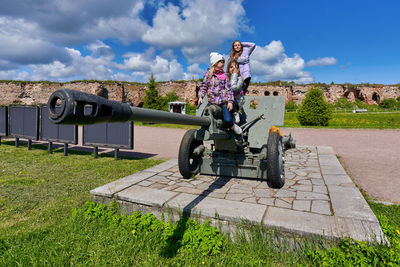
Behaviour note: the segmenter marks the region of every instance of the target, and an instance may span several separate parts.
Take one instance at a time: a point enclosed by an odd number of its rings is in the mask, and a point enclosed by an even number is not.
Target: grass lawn
[[[121,216],[116,207],[106,208],[90,201],[89,191],[93,188],[160,162],[155,160],[122,159],[115,161],[112,155],[94,159],[91,153],[81,153],[70,151],[69,157],[64,157],[61,149],[57,149],[53,155],[47,155],[47,146],[34,145],[32,151],[28,151],[24,145],[19,148],[14,148],[14,142],[3,141],[0,148],[0,266],[108,265],[121,266],[213,266],[217,265],[230,266],[274,266],[278,265],[291,266],[297,265],[310,266],[376,265],[381,266],[400,265],[400,205],[386,206],[379,204],[370,203],[372,208],[379,218],[386,233],[392,244],[391,248],[346,240],[332,244],[332,248],[327,248],[324,240],[316,240],[304,239],[292,240],[259,225],[251,225],[244,223],[247,233],[239,230],[232,241],[230,237],[222,235],[214,228],[183,217],[178,222],[165,223],[156,219],[151,215],[141,215],[137,212],[131,216]]]
[[[26,143],[21,143],[19,148],[15,148],[14,142],[2,141],[0,148],[0,236],[12,235],[53,225],[69,218],[71,213],[71,209],[80,205],[91,199],[89,191],[99,186],[159,163],[161,160],[124,158],[120,160],[114,160],[113,155],[99,155],[99,159],[94,159],[91,153],[69,150],[69,156],[64,157],[62,148],[55,149],[53,154],[49,155],[46,146],[34,144],[32,150],[28,152]]]
[[[333,116],[329,123],[327,127],[318,127],[321,128],[364,128],[387,129],[400,129],[400,112],[392,113],[388,113],[378,112],[376,113],[333,113]],[[295,112],[285,112],[284,127],[302,127],[306,128],[306,126],[301,126],[296,116],[298,114]]]
[[[325,127],[309,126],[301,126],[296,116],[297,112],[285,112],[284,123],[283,127],[320,128],[354,128],[387,129],[400,129],[400,112],[388,113],[381,112],[371,113],[334,113],[332,118],[329,122],[329,125]],[[197,129],[200,127],[194,126],[179,125],[169,124],[146,124],[139,122],[135,122],[135,125],[141,125],[155,127],[163,127],[185,129]]]

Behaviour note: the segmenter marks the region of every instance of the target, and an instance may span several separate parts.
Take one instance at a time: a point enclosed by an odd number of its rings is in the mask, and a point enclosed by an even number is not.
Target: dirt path
[[[311,145],[332,146],[345,168],[356,184],[362,188],[369,195],[375,199],[380,200],[394,202],[400,202],[400,130],[375,130],[353,129],[315,129],[293,128],[284,128],[282,133],[287,134],[291,132],[298,145]],[[180,129],[135,126],[135,146],[134,151],[138,152],[144,156],[149,157],[168,158],[177,157],[180,141],[185,131]]]

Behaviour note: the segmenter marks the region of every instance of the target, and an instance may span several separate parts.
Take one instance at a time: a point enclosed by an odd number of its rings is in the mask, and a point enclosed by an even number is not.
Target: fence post
[[[97,159],[98,157],[98,148],[96,145],[94,148],[94,158]]]
[[[52,142],[49,141],[48,144],[48,153],[51,154],[53,153],[52,148]]]
[[[64,143],[64,156],[68,156],[68,143]]]

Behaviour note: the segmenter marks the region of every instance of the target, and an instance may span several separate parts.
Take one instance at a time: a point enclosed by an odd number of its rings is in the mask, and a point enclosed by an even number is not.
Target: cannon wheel
[[[180,145],[178,159],[179,170],[181,174],[184,178],[189,178],[195,175],[199,172],[199,162],[200,156],[195,156],[193,153],[194,149],[204,143],[193,138],[196,130],[192,129],[186,132],[183,137]]]
[[[282,140],[282,136],[277,132],[271,132],[268,137],[267,146],[267,173],[268,185],[273,188],[282,188],[285,183],[285,176],[284,165]]]

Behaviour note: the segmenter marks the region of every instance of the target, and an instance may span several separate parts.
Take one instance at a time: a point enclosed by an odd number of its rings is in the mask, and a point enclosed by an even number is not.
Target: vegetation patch
[[[99,155],[99,159],[94,159],[91,153],[79,152],[71,150],[69,157],[64,157],[62,148],[54,149],[54,154],[48,155],[46,146],[33,145],[33,151],[28,151],[23,143],[16,149],[13,142],[3,140],[0,149],[0,266],[63,266],[67,265],[168,266],[217,266],[361,266],[398,266],[400,251],[400,205],[387,206],[369,202],[392,246],[372,245],[347,239],[337,242],[330,242],[322,238],[317,239],[294,237],[287,237],[279,232],[261,225],[242,222],[231,235],[224,235],[217,229],[211,226],[209,222],[200,223],[190,218],[183,216],[177,221],[158,220],[153,214],[142,214],[136,211],[131,215],[121,215],[117,205],[107,206],[91,202],[89,190],[106,183],[161,162],[154,160],[143,160],[124,158],[120,160],[114,160],[113,155]],[[30,182],[13,183],[9,181],[21,179],[25,181],[36,180],[35,185]]]
[[[327,126],[332,116],[332,109],[330,105],[325,101],[323,93],[320,89],[316,88],[309,90],[306,95],[304,100],[303,100],[302,104],[297,113],[297,117],[301,125],[306,126]]]
[[[93,159],[93,154],[89,152],[77,151],[70,149],[67,157],[63,156],[63,147],[53,148],[53,154],[48,154],[47,146],[36,144],[32,144],[32,150],[28,151],[26,143],[21,142],[19,148],[15,148],[15,142],[2,140],[0,148],[0,237],[11,235],[29,230],[39,229],[45,226],[56,224],[64,219],[69,218],[72,208],[82,205],[91,198],[89,190],[162,162],[161,160],[143,159],[120,157],[120,160],[115,160],[113,155],[100,154],[98,159]]]
[[[333,113],[328,126],[322,126],[325,128],[352,128],[375,129],[400,129],[400,112],[385,113],[379,112],[375,113],[371,112],[365,113]],[[320,126],[302,126],[298,120],[296,112],[286,112],[284,120],[284,127],[321,128]]]

